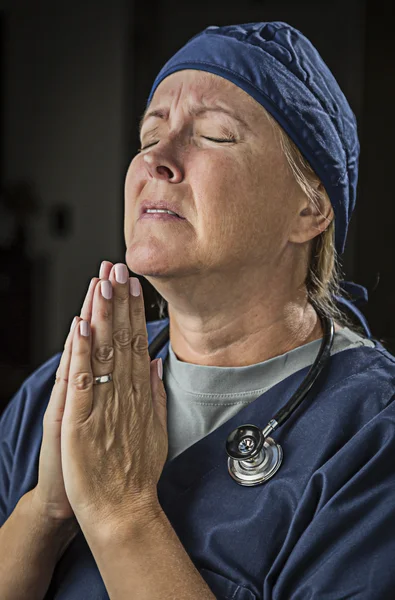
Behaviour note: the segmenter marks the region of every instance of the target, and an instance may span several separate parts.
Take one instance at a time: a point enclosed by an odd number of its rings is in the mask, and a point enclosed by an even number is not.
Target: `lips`
[[[143,214],[149,209],[156,209],[169,210],[175,213],[180,219],[185,219],[181,212],[181,207],[172,202],[162,201],[146,200],[142,202],[140,208],[140,212],[139,217]]]
[[[165,212],[159,213],[143,213],[139,219],[139,221],[150,221],[156,222],[154,221],[163,222],[177,222],[185,220],[175,215]]]

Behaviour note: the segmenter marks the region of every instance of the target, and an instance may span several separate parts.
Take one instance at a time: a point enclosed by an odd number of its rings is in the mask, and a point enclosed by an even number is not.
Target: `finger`
[[[49,402],[43,418],[44,423],[49,423],[60,422],[62,419],[66,397],[68,382],[71,357],[72,340],[75,328],[81,319],[76,316],[65,342],[63,351],[55,377],[55,382]]]
[[[112,320],[113,316],[112,293],[112,283],[108,280],[101,280],[95,289],[93,301],[93,309],[91,322],[92,336],[92,370],[94,377],[96,377],[113,373],[114,367],[113,328]],[[107,390],[112,383],[108,382],[102,389]]]
[[[81,318],[84,320],[90,321],[92,316],[93,297],[95,288],[100,280],[95,277],[91,279],[88,289],[81,311]]]
[[[80,315],[82,319],[90,321],[92,316],[92,309],[94,292],[97,285],[100,279],[108,279],[111,269],[113,265],[110,261],[102,261],[100,269],[99,278],[94,277],[91,280],[86,297],[85,298]]]
[[[126,265],[122,263],[118,263],[111,268],[110,279],[113,289],[113,331],[114,363],[113,378],[121,383],[122,379],[128,386],[130,382],[132,374],[132,363],[131,365],[132,353],[131,345],[132,341],[132,336],[129,307],[129,274]]]
[[[103,261],[100,268],[99,277],[101,279],[109,279],[109,277],[111,270],[113,266],[113,263],[109,261]]]
[[[92,412],[93,390],[93,376],[91,366],[91,333],[89,321],[81,320],[74,330],[72,341],[72,347],[70,364],[65,408],[64,413],[63,426],[76,425],[84,423],[88,418]]]
[[[167,397],[163,382],[159,376],[158,365],[159,360],[153,360],[150,364],[150,379],[152,394],[152,404],[154,411],[158,417],[161,424],[165,432],[167,433]],[[162,369],[162,377],[163,375],[163,367]]]
[[[146,323],[144,300],[141,285],[137,277],[131,277],[129,286],[130,290],[130,318],[132,333],[132,382],[135,389],[142,389],[146,386],[150,386],[150,366],[151,362],[148,351],[148,341]]]

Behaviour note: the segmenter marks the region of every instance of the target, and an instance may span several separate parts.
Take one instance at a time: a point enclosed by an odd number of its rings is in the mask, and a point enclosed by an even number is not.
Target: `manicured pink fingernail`
[[[157,362],[158,374],[161,380],[163,379],[163,365],[161,357]]]
[[[74,318],[71,324],[70,331],[70,332],[72,331],[74,326],[77,319],[77,317],[74,317]]]
[[[108,280],[102,280],[100,284],[101,286],[101,290],[102,294],[105,299],[110,300],[112,297],[112,285],[110,281]]]
[[[128,278],[128,271],[126,265],[122,264],[123,263],[119,263],[115,265],[115,275],[117,283],[125,284]]]
[[[90,325],[89,322],[83,320],[83,321],[80,322],[80,329],[81,335],[86,337],[89,336],[90,329]]]
[[[103,279],[104,273],[105,261],[102,261],[100,268],[99,274],[99,278],[102,279]]]
[[[130,293],[134,296],[136,297],[140,295],[140,289],[141,291],[140,284],[138,278],[131,277],[130,280]]]

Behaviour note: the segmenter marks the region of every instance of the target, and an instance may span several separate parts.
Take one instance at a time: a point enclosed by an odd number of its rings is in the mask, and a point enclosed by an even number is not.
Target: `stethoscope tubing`
[[[323,370],[330,357],[332,347],[334,338],[334,326],[333,319],[317,311],[323,327],[323,336],[319,351],[315,360],[304,380],[285,406],[280,409],[273,417],[271,421],[275,421],[277,425],[274,429],[278,429],[293,413],[299,406],[311,389],[320,374]]]
[[[279,410],[270,421],[270,431],[277,429],[288,419],[298,407],[311,389],[328,360],[332,349],[334,337],[334,324],[332,319],[323,314],[316,308],[323,327],[324,333],[320,349],[317,356],[306,377],[286,405]],[[152,341],[149,346],[149,356],[152,361],[169,340],[169,323],[163,329]]]
[[[311,389],[330,358],[334,337],[334,323],[332,318],[322,313],[315,307],[323,328],[323,336],[319,351],[315,360],[303,381],[287,403],[278,411],[263,430],[251,424],[245,424],[238,427],[229,434],[226,441],[226,451],[228,455],[228,471],[231,476],[239,485],[246,486],[260,485],[272,477],[279,469],[283,460],[283,452],[281,446],[268,435],[287,421],[300,405]],[[152,361],[169,340],[169,323],[154,339],[148,347],[150,358]]]

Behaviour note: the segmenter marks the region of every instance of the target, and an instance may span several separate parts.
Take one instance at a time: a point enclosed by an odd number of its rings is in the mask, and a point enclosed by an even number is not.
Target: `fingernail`
[[[105,267],[104,262],[106,261],[102,261],[100,268],[99,274],[99,278],[102,279],[104,275],[103,270],[104,272],[104,265]]]
[[[100,286],[101,284],[101,292],[104,298],[108,300],[112,299],[112,285],[110,281],[108,280],[102,280]]]
[[[163,379],[163,366],[162,359],[160,358],[157,363],[158,370],[158,374],[161,380]]]
[[[83,321],[80,322],[80,329],[81,335],[86,337],[89,336],[90,328],[89,322],[83,320]]]
[[[141,291],[140,284],[138,278],[131,277],[130,280],[130,293],[134,296],[136,297],[140,295],[140,289]]]
[[[77,319],[75,316],[71,324],[70,331],[71,332],[73,330],[75,323]]]
[[[123,263],[119,263],[115,265],[115,275],[117,283],[125,284],[128,278],[128,271],[126,265],[122,264]]]

